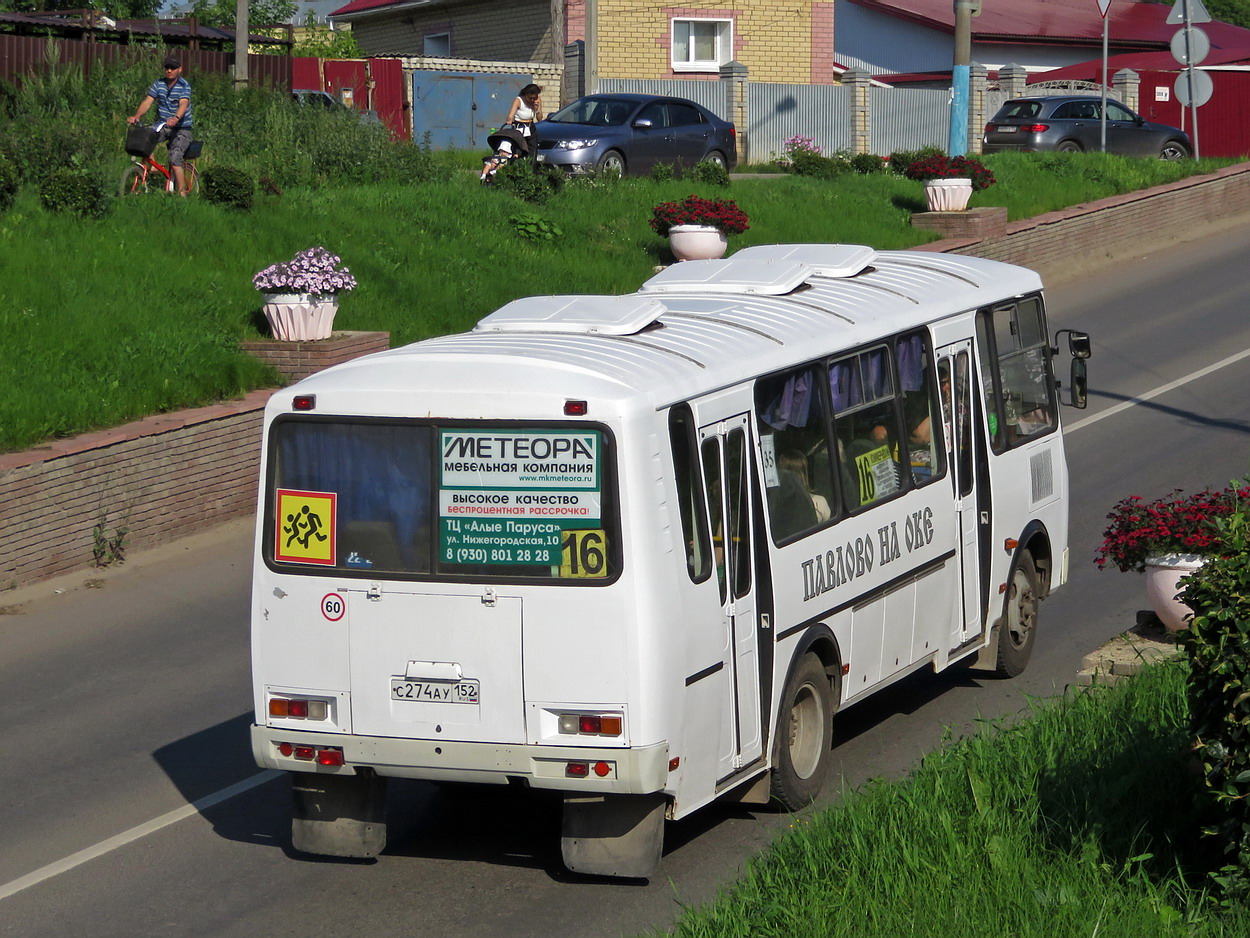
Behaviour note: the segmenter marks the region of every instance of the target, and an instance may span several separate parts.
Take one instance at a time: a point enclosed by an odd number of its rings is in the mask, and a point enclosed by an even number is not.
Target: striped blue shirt
[[[175,127],[179,129],[192,127],[191,95],[190,84],[181,76],[170,86],[162,79],[156,79],[147,91],[147,95],[153,98],[157,107],[157,119],[153,123],[160,123],[170,119],[176,114],[179,102],[185,98],[188,102],[187,110],[182,119]]]

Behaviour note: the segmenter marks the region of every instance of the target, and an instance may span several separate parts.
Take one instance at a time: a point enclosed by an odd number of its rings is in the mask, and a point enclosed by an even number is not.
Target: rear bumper
[[[472,783],[507,784],[510,778],[523,778],[532,787],[573,791],[642,794],[665,790],[668,772],[668,747],[666,743],[623,749],[584,747],[543,747],[530,745],[421,740],[296,731],[254,725],[250,728],[253,754],[258,766],[277,770],[352,775],[360,768],[371,768],[380,776]],[[316,748],[342,748],[345,765],[325,766],[281,754],[277,746],[284,742]],[[569,762],[587,763],[593,768],[585,777],[569,777],[565,771]],[[592,770],[599,762],[609,769],[602,777]]]

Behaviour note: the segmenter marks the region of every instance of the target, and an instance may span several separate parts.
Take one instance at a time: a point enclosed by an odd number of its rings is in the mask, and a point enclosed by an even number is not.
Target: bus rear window
[[[542,578],[586,582],[614,576],[618,551],[606,517],[604,433],[596,429],[509,428],[430,426],[398,421],[352,421],[294,418],[274,421],[269,445],[272,470],[268,498],[269,543],[266,554],[274,565],[366,575]]]

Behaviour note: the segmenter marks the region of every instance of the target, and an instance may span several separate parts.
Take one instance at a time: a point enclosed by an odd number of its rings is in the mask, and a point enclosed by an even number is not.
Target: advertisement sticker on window
[[[439,510],[439,552],[443,563],[544,565],[562,567],[565,576],[603,575],[596,564],[598,541],[583,550],[592,563],[569,562],[569,541],[564,532],[601,527],[601,434],[597,431],[492,430],[440,431]]]

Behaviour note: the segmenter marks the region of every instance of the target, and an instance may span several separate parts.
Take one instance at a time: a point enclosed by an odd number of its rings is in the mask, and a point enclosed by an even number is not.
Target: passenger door
[[[713,129],[711,124],[704,121],[699,111],[692,106],[671,101],[667,106],[670,131],[673,135],[674,157],[682,166],[689,167],[697,164],[707,153],[712,143],[711,137]]]
[[[634,174],[649,172],[657,163],[671,163],[675,161],[676,153],[673,132],[668,125],[667,106],[665,102],[655,102],[644,107],[633,121],[634,126],[640,120],[651,121],[651,127],[630,126],[631,137],[628,151],[625,155],[628,169]]]
[[[947,454],[955,497],[961,605],[956,627],[951,636],[951,648],[957,648],[979,636],[984,628],[983,604],[980,595],[980,559],[982,555],[980,539],[988,535],[989,519],[980,517],[977,498],[976,450],[973,398],[975,380],[972,368],[972,342],[962,341],[938,349],[938,370]]]
[[[740,414],[699,429],[700,457],[707,495],[725,637],[722,658],[729,674],[726,719],[722,723],[718,779],[724,779],[759,758],[762,752],[759,659],[757,632],[758,605],[755,580],[750,429],[749,414]]]

